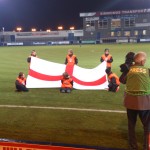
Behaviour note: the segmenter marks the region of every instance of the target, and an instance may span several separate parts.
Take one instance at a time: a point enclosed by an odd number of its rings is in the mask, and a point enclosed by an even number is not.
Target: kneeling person
[[[26,80],[25,76],[23,72],[20,72],[15,82],[16,90],[19,92],[23,91],[24,92],[28,92],[28,89],[26,87]]]
[[[61,82],[62,84],[60,90],[61,93],[70,93],[72,91],[73,85],[73,81],[71,77],[69,76],[67,72],[64,72],[62,76]]]
[[[108,69],[106,69],[106,72],[108,76],[108,83],[109,81],[108,87],[108,91],[115,92],[117,92],[119,90],[120,80],[119,82],[119,78],[115,73],[111,73],[113,72]]]

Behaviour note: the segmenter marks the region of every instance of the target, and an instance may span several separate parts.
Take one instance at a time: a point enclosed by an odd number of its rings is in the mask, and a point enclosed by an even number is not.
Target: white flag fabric
[[[34,57],[32,57],[28,76],[27,77],[27,85],[26,83],[27,88],[60,88],[61,86],[61,81],[62,75],[66,70],[71,77],[72,77],[73,81],[73,88],[78,89],[83,89],[81,90],[88,89],[92,89],[90,90],[97,89],[108,89],[108,83],[107,76],[105,72],[106,68],[106,62],[101,63],[101,64],[96,67],[92,69],[88,69],[82,68],[76,65],[73,66],[69,65],[61,64],[48,61],[44,60]]]

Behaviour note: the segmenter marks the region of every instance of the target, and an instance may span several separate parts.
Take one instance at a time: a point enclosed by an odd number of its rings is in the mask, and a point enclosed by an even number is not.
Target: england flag
[[[73,88],[77,89],[86,90],[96,90],[94,89],[104,90],[108,89],[108,82],[106,72],[105,73],[106,67],[106,63],[105,61],[103,62],[95,68],[89,69],[82,68],[76,65],[68,65],[56,63],[48,61],[34,57],[32,57],[28,76],[27,77],[27,85],[26,83],[27,88],[60,88],[61,86],[61,79],[62,75],[65,71],[70,75],[73,80]]]

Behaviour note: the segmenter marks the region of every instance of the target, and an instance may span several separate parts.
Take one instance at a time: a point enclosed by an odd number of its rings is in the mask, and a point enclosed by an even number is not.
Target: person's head
[[[137,52],[139,53],[135,54],[134,59],[135,65],[139,65],[144,66],[145,62],[146,62],[146,58],[147,56],[145,52]]]
[[[107,47],[104,51],[107,56],[109,53],[109,49]]]
[[[68,50],[68,55],[71,56],[73,55],[73,50],[71,49]]]
[[[70,77],[68,73],[66,72],[63,73],[63,78],[68,79]]]
[[[31,56],[35,56],[34,57],[37,55],[35,50],[32,50],[31,52]]]
[[[25,77],[25,74],[23,72],[19,72],[19,73],[18,77],[22,79],[26,78]]]
[[[130,52],[127,53],[125,57],[125,63],[129,65],[133,65],[132,64],[134,60],[135,53],[130,51]]]

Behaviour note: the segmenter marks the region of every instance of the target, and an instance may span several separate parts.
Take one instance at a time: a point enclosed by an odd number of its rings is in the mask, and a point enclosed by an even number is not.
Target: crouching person
[[[119,77],[114,73],[108,69],[106,69],[106,72],[108,76],[108,83],[109,81],[108,87],[108,91],[115,92],[117,92],[119,90],[120,80],[119,82]]]
[[[71,77],[69,76],[67,72],[64,72],[62,76],[61,82],[62,84],[60,90],[61,93],[71,93],[73,86],[73,81]]]
[[[26,88],[26,80],[25,76],[23,72],[20,72],[15,82],[16,90],[16,91],[21,92],[21,91],[26,92],[30,91]]]

